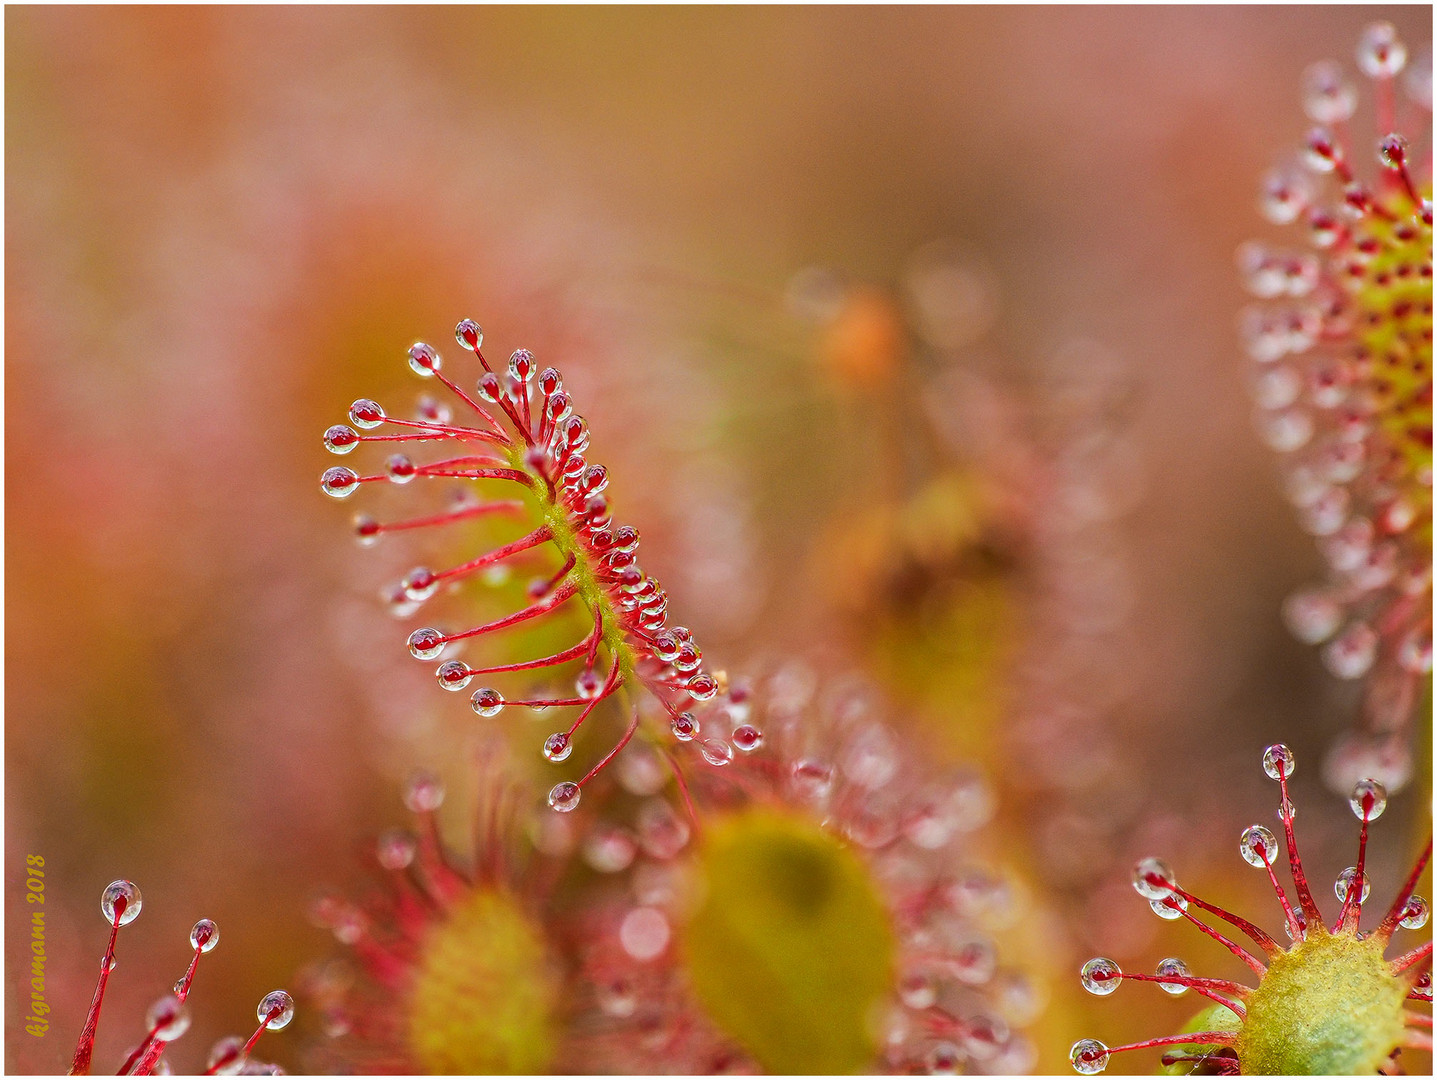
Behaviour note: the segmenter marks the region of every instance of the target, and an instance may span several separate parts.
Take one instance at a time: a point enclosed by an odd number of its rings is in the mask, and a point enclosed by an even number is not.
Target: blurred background
[[[475,718],[408,657],[377,592],[414,563],[404,548],[359,551],[342,508],[320,495],[321,433],[360,395],[407,406],[417,390],[402,356],[416,337],[444,344],[461,316],[478,318],[499,356],[522,344],[562,370],[676,617],[731,666],[771,663],[799,642],[882,683],[917,752],[982,764],[999,795],[989,839],[1047,913],[1030,957],[1051,1005],[1034,1030],[1043,1068],[1058,1068],[1076,1036],[1118,1043],[1173,1031],[1196,1007],[1134,988],[1096,1004],[1077,989],[1076,966],[1095,952],[1147,967],[1176,950],[1202,974],[1240,975],[1216,945],[1154,919],[1127,884],[1134,858],[1164,853],[1190,888],[1271,922],[1277,906],[1235,851],[1242,826],[1270,819],[1277,797],[1257,765],[1264,744],[1291,743],[1309,874],[1325,883],[1353,860],[1357,822],[1320,784],[1315,764],[1357,702],[1280,623],[1281,598],[1320,574],[1320,559],[1281,494],[1276,461],[1255,435],[1234,318],[1243,301],[1232,252],[1265,228],[1254,207],[1258,179],[1305,131],[1297,80],[1313,59],[1349,59],[1363,24],[1389,17],[1417,52],[1430,41],[1431,9],[756,9],[9,9],[6,18],[6,741],[7,1069],[46,1072],[67,1065],[104,944],[100,889],[125,876],[145,890],[145,914],[123,936],[96,1064],[122,1060],[149,1004],[183,969],[193,920],[215,918],[224,938],[197,980],[195,1026],[174,1057],[194,1068],[214,1037],[249,1029],[256,1000],[329,947],[304,910],[321,890],[352,885],[370,836],[400,817],[399,784],[413,766],[462,763]],[[17,1006],[25,854],[46,858],[51,1032],[26,1036]],[[1427,830],[1425,781],[1393,800],[1371,855],[1376,893],[1392,888]],[[262,1055],[294,1067],[307,1034],[303,1013]]]

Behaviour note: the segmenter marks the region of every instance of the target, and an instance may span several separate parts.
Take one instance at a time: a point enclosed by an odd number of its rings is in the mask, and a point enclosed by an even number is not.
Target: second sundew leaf
[[[705,894],[684,935],[683,957],[694,991],[711,1018],[771,1072],[791,1074],[853,1073],[868,1068],[875,1050],[875,1017],[893,981],[895,943],[887,912],[866,865],[853,851],[810,820],[775,810],[755,809],[722,821],[707,829],[697,862]]]

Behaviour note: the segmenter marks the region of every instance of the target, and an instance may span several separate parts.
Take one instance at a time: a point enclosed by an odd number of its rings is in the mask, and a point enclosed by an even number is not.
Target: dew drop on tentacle
[[[1354,866],[1344,869],[1334,884],[1334,891],[1339,901],[1346,902],[1349,894],[1354,884],[1359,881],[1358,869]],[[1360,902],[1365,902],[1371,890],[1370,879],[1363,873],[1360,877]]]
[[[491,372],[487,372],[477,380],[477,393],[481,399],[491,404],[498,403],[501,395],[501,386],[497,375]]]
[[[579,698],[586,700],[592,700],[598,697],[602,690],[603,682],[593,669],[587,669],[580,674],[576,680],[576,693]]]
[[[1162,918],[1170,921],[1182,918],[1183,912],[1187,911],[1189,905],[1187,900],[1180,896],[1173,894],[1163,899],[1153,899],[1149,901],[1150,905],[1154,912]]]
[[[937,1043],[929,1050],[924,1060],[925,1068],[929,1075],[942,1076],[952,1076],[960,1073],[963,1062],[963,1054],[959,1047],[953,1043],[945,1040]]]
[[[1084,964],[1080,973],[1082,985],[1089,993],[1100,996],[1105,996],[1114,992],[1121,981],[1122,973],[1118,965],[1112,960],[1100,957],[1091,959]]]
[[[411,571],[404,579],[403,588],[408,599],[415,602],[421,602],[431,597],[438,588],[439,580],[437,575],[430,569],[423,567],[418,567]]]
[[[381,531],[381,524],[369,514],[360,513],[353,518],[353,526],[356,537],[361,546],[372,547],[378,542]]]
[[[407,808],[413,813],[429,813],[435,811],[442,805],[445,795],[445,785],[433,772],[421,771],[413,776],[408,783],[404,795],[404,801]]]
[[[700,673],[690,678],[685,685],[686,691],[696,700],[702,702],[711,700],[717,693],[718,686],[714,677],[706,673]]]
[[[1382,815],[1387,805],[1388,795],[1385,786],[1376,779],[1366,778],[1357,782],[1349,799],[1349,805],[1359,820],[1374,821]]]
[[[456,341],[463,347],[472,350],[476,350],[482,347],[483,339],[483,331],[481,326],[471,319],[465,318],[456,325],[455,334]]]
[[[1321,124],[1341,123],[1351,118],[1355,111],[1358,99],[1356,87],[1345,75],[1342,68],[1338,63],[1329,60],[1315,63],[1309,66],[1303,74],[1301,80],[1303,106],[1308,116],[1315,122]]]
[[[372,429],[381,425],[386,420],[386,415],[382,407],[375,401],[368,399],[358,399],[352,403],[349,412],[350,421],[355,427],[363,429]]]
[[[535,363],[533,355],[529,350],[521,348],[510,355],[509,370],[511,377],[522,384],[530,381],[534,374]]]
[[[1263,768],[1268,777],[1275,780],[1290,777],[1295,769],[1295,758],[1290,748],[1284,744],[1272,744],[1265,749],[1262,761]]]
[[[437,351],[431,346],[422,342],[416,342],[408,349],[408,360],[410,368],[418,375],[429,378],[442,369],[442,360]]]
[[[264,1023],[268,1030],[280,1030],[289,1024],[294,1014],[294,1001],[288,993],[282,990],[277,990],[269,993],[262,999],[257,1008],[256,1019]]]
[[[207,1060],[208,1070],[220,1075],[233,1075],[239,1072],[244,1063],[240,1055],[245,1041],[237,1036],[227,1036],[217,1041],[212,1047]]]
[[[1075,1043],[1070,1052],[1070,1060],[1074,1070],[1083,1075],[1094,1075],[1102,1072],[1108,1063],[1109,1055],[1108,1049],[1102,1042],[1092,1039],[1084,1039]]]
[[[1244,830],[1240,839],[1240,852],[1244,860],[1252,866],[1261,868],[1273,861],[1278,851],[1276,837],[1270,830],[1260,825],[1252,825]]]
[[[449,405],[434,398],[429,395],[425,394],[419,396],[416,406],[418,419],[429,424],[440,425],[449,425],[454,417]]]
[[[1156,974],[1159,978],[1168,977],[1190,978],[1192,974],[1190,968],[1179,958],[1168,958],[1161,961],[1156,968]],[[1181,996],[1187,993],[1189,987],[1181,983],[1167,982],[1159,982],[1159,987],[1164,991],[1173,996]]]
[[[192,948],[202,953],[207,953],[211,951],[218,945],[219,933],[216,923],[209,919],[201,919],[194,924],[189,937],[190,943]]]
[[[1365,623],[1359,621],[1351,624],[1340,634],[1325,646],[1322,652],[1323,663],[1333,675],[1343,679],[1359,679],[1368,672],[1375,661],[1380,642],[1377,633]]]
[[[496,716],[504,709],[506,702],[497,689],[491,688],[482,688],[474,693],[471,698],[471,707],[477,715],[487,718]]]
[[[321,487],[324,493],[334,498],[345,498],[357,491],[359,484],[359,477],[354,471],[344,467],[332,467],[323,473],[321,479]]]
[[[1343,607],[1332,595],[1322,590],[1313,589],[1297,592],[1288,597],[1281,608],[1284,620],[1290,631],[1301,641],[1307,644],[1318,644],[1332,636],[1342,623]]]
[[[561,762],[567,759],[572,753],[572,744],[570,735],[565,732],[556,732],[546,739],[543,746],[543,754],[551,762]]]
[[[424,661],[436,659],[442,651],[446,643],[444,636],[437,628],[422,628],[412,632],[407,641],[409,650],[415,658]]]
[[[417,467],[411,458],[404,454],[393,454],[386,460],[386,472],[391,482],[397,484],[407,484],[417,476]]]
[[[1407,929],[1419,929],[1426,925],[1430,914],[1430,908],[1426,899],[1414,893],[1408,900],[1398,924]]]
[[[700,744],[700,749],[703,756],[708,763],[715,766],[725,766],[733,760],[733,748],[725,741],[718,739],[705,739]]]
[[[1277,814],[1278,820],[1286,824],[1291,824],[1295,819],[1297,812],[1295,804],[1289,799],[1283,799],[1278,807]]]
[[[699,722],[692,713],[684,712],[672,718],[671,723],[671,729],[674,735],[679,741],[686,742],[693,740],[700,733],[700,726]]]
[[[376,858],[380,865],[387,870],[402,870],[411,865],[416,855],[417,845],[414,836],[402,830],[390,830],[381,835],[376,844]]]
[[[576,809],[579,804],[581,796],[581,790],[577,784],[569,781],[557,783],[550,791],[547,800],[551,808],[562,813],[567,813]]]
[[[140,913],[143,901],[140,890],[130,881],[121,879],[112,882],[103,891],[100,903],[100,909],[107,922],[113,925],[116,920],[116,911],[120,908],[119,925],[124,926],[133,921]]]
[[[731,737],[732,744],[736,749],[745,753],[752,753],[761,747],[763,740],[762,732],[755,726],[748,724],[742,724],[735,728]]]
[[[176,995],[167,995],[154,1003],[147,1012],[146,1021],[147,1028],[152,1031],[155,1039],[165,1042],[175,1041],[188,1030],[191,1020],[189,1012]]]
[[[1356,59],[1359,67],[1370,79],[1391,78],[1400,72],[1406,64],[1407,50],[1390,22],[1376,22],[1368,26],[1360,36],[1356,50]]]
[[[443,689],[453,692],[463,690],[471,681],[474,676],[465,663],[458,661],[447,661],[436,670],[436,678],[439,684]]]
[[[324,434],[323,439],[326,449],[335,454],[348,454],[359,444],[360,439],[357,433],[347,425],[334,425],[327,429]]]
[[[1137,863],[1132,874],[1132,883],[1135,890],[1143,897],[1150,900],[1159,900],[1171,895],[1171,890],[1167,885],[1159,884],[1160,880],[1175,886],[1176,882],[1171,867],[1164,860],[1154,857],[1148,857]]]

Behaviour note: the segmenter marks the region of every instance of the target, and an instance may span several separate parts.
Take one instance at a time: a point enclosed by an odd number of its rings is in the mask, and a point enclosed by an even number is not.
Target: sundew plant
[[[7,12],[6,1069],[17,1073],[525,1075],[1421,1074],[1431,1070],[1432,163],[1430,9],[993,7],[32,7]]]

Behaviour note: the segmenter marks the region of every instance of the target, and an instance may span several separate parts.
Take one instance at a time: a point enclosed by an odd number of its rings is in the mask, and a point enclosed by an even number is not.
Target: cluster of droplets
[[[1397,788],[1409,772],[1405,742],[1419,678],[1431,671],[1432,383],[1432,218],[1430,139],[1419,138],[1431,128],[1431,55],[1409,65],[1407,49],[1389,23],[1368,26],[1357,47],[1357,66],[1375,84],[1377,137],[1365,151],[1350,131],[1358,105],[1358,90],[1334,61],[1315,63],[1303,76],[1303,102],[1313,127],[1299,159],[1272,171],[1264,181],[1260,208],[1271,223],[1304,229],[1307,248],[1295,251],[1254,242],[1239,248],[1238,266],[1249,290],[1263,302],[1242,314],[1242,332],[1254,366],[1252,381],[1259,432],[1284,457],[1287,491],[1305,529],[1315,536],[1331,572],[1327,583],[1295,593],[1284,606],[1285,621],[1300,640],[1321,645],[1324,664],[1339,679],[1370,678],[1362,736],[1349,741],[1330,766],[1330,779],[1341,788],[1373,770]],[[1406,126],[1428,147],[1422,154],[1399,131]],[[1375,156],[1378,175],[1365,180],[1361,163]]]
[[[1266,872],[1282,909],[1287,939],[1294,944],[1348,934],[1356,942],[1372,937],[1384,946],[1397,927],[1418,931],[1429,922],[1430,904],[1413,890],[1431,855],[1431,839],[1379,927],[1364,934],[1359,932],[1362,906],[1372,891],[1365,869],[1368,825],[1385,811],[1389,795],[1381,782],[1368,778],[1355,783],[1348,803],[1361,824],[1357,863],[1341,871],[1333,886],[1341,911],[1330,928],[1322,921],[1299,857],[1293,827],[1296,812],[1286,785],[1296,766],[1292,750],[1282,743],[1265,749],[1261,763],[1265,773],[1280,784],[1281,796],[1277,817],[1285,836],[1288,862],[1297,902],[1294,906],[1273,868],[1283,851],[1272,830],[1258,823],[1245,828],[1239,838],[1239,853],[1245,862]],[[1257,988],[1226,980],[1195,977],[1185,962],[1175,956],[1162,960],[1152,975],[1125,972],[1110,957],[1088,959],[1079,972],[1084,989],[1097,996],[1111,995],[1123,980],[1157,983],[1166,992],[1177,997],[1193,991],[1245,1021],[1274,957],[1286,951],[1275,939],[1249,921],[1202,900],[1180,886],[1168,862],[1150,856],[1138,862],[1132,872],[1132,886],[1160,917],[1169,920],[1186,919],[1245,963],[1260,980]],[[1113,1052],[1156,1047],[1172,1047],[1163,1056],[1164,1066],[1186,1063],[1223,1073],[1243,1072],[1240,1052],[1244,1044],[1235,1031],[1223,1030],[1162,1037],[1111,1049],[1097,1039],[1081,1039],[1073,1045],[1069,1057],[1076,1072],[1087,1075],[1103,1072]],[[1392,978],[1405,980],[1408,1000],[1431,1003],[1431,941],[1389,962]],[[1262,958],[1193,915],[1194,908],[1217,916],[1253,940]],[[1404,1010],[1402,1020],[1410,1025],[1410,1041],[1401,1045],[1430,1049],[1430,1019]]]
[[[442,382],[478,419],[470,424],[456,424],[449,408],[425,398],[415,419],[395,419],[373,400],[357,400],[350,409],[350,424],[328,428],[323,441],[331,453],[348,454],[363,442],[434,442],[464,447],[458,455],[421,465],[403,451],[390,456],[383,472],[365,476],[345,467],[330,468],[320,479],[324,492],[345,499],[366,482],[409,483],[417,478],[507,483],[519,486],[542,518],[537,528],[519,539],[447,570],[417,567],[387,593],[398,613],[407,617],[443,587],[549,544],[563,560],[555,573],[536,579],[529,591],[531,603],[520,611],[460,632],[425,626],[410,633],[407,646],[415,659],[440,662],[435,677],[445,691],[464,692],[479,677],[498,673],[539,670],[582,660],[573,697],[512,699],[493,686],[479,686],[468,695],[472,710],[481,717],[494,718],[510,706],[579,708],[575,722],[545,739],[542,753],[550,762],[563,762],[572,754],[574,733],[595,708],[626,683],[639,682],[661,703],[675,739],[696,742],[711,764],[725,764],[737,749],[754,749],[762,737],[755,731],[738,732],[733,743],[700,735],[698,707],[715,699],[723,689],[721,678],[704,669],[701,650],[688,628],[667,624],[667,592],[637,564],[638,531],[612,522],[606,467],[588,461],[589,428],[575,412],[559,371],[539,369],[531,351],[515,350],[503,375],[492,370],[482,352],[483,330],[468,318],[456,326],[455,339],[478,359],[484,370],[472,397],[444,374],[442,358],[432,346],[418,342],[409,349],[408,362],[415,374]],[[589,636],[566,650],[528,662],[475,667],[446,655],[468,641],[547,614],[573,599],[583,604],[593,621]],[[446,525],[488,514],[524,512],[524,502],[480,499],[465,491],[444,512],[385,524],[364,513],[354,520],[359,542],[372,546],[387,532]],[[578,807],[583,786],[625,745],[638,726],[638,711],[623,740],[582,779],[555,784],[547,800],[554,809],[566,813]],[[600,674],[601,655],[607,655],[608,672]],[[399,432],[376,433],[386,424]]]
[[[838,838],[860,855],[885,896],[897,943],[897,971],[884,1017],[876,1067],[884,1071],[934,1073],[1013,1073],[1031,1069],[1036,1053],[1021,1029],[1038,1017],[1044,1003],[1041,987],[1002,963],[994,936],[1021,916],[1022,901],[1003,877],[970,857],[967,840],[994,812],[994,793],[979,774],[961,769],[936,779],[913,767],[897,735],[877,717],[877,700],[866,686],[843,683],[825,686],[811,668],[795,660],[752,685],[735,684],[717,710],[733,731],[724,743],[744,747],[754,712],[763,711],[764,749],[733,770],[699,772],[682,779],[689,817],[660,796],[666,772],[652,749],[635,745],[620,760],[620,782],[641,800],[631,825],[603,824],[585,842],[584,857],[599,873],[626,873],[631,902],[586,954],[586,973],[609,1020],[610,1044],[634,1045],[630,1037],[638,1027],[694,1034],[697,1071],[738,1064],[732,1044],[716,1040],[691,999],[659,963],[693,907],[690,860],[700,829],[746,807],[783,807]],[[663,1060],[629,1056],[620,1069],[630,1072]],[[686,932],[713,935],[721,927],[689,925]]]
[[[147,1012],[145,1036],[120,1067],[118,1075],[148,1075],[170,1071],[163,1057],[166,1047],[186,1033],[192,1021],[187,1004],[200,958],[218,945],[219,931],[213,920],[201,919],[192,928],[188,938],[193,955],[185,972],[174,984],[171,992],[158,999]],[[109,976],[116,966],[115,952],[120,928],[132,923],[142,911],[143,897],[136,884],[124,879],[111,882],[101,894],[100,911],[111,928],[108,946],[102,959],[98,982],[71,1064],[70,1074],[89,1074],[95,1038]],[[262,1032],[287,1027],[294,1014],[294,1000],[282,989],[266,994],[257,1007],[258,1028],[248,1040],[230,1036],[221,1040],[210,1050],[205,1075],[279,1073],[279,1067],[254,1061],[250,1056]]]

